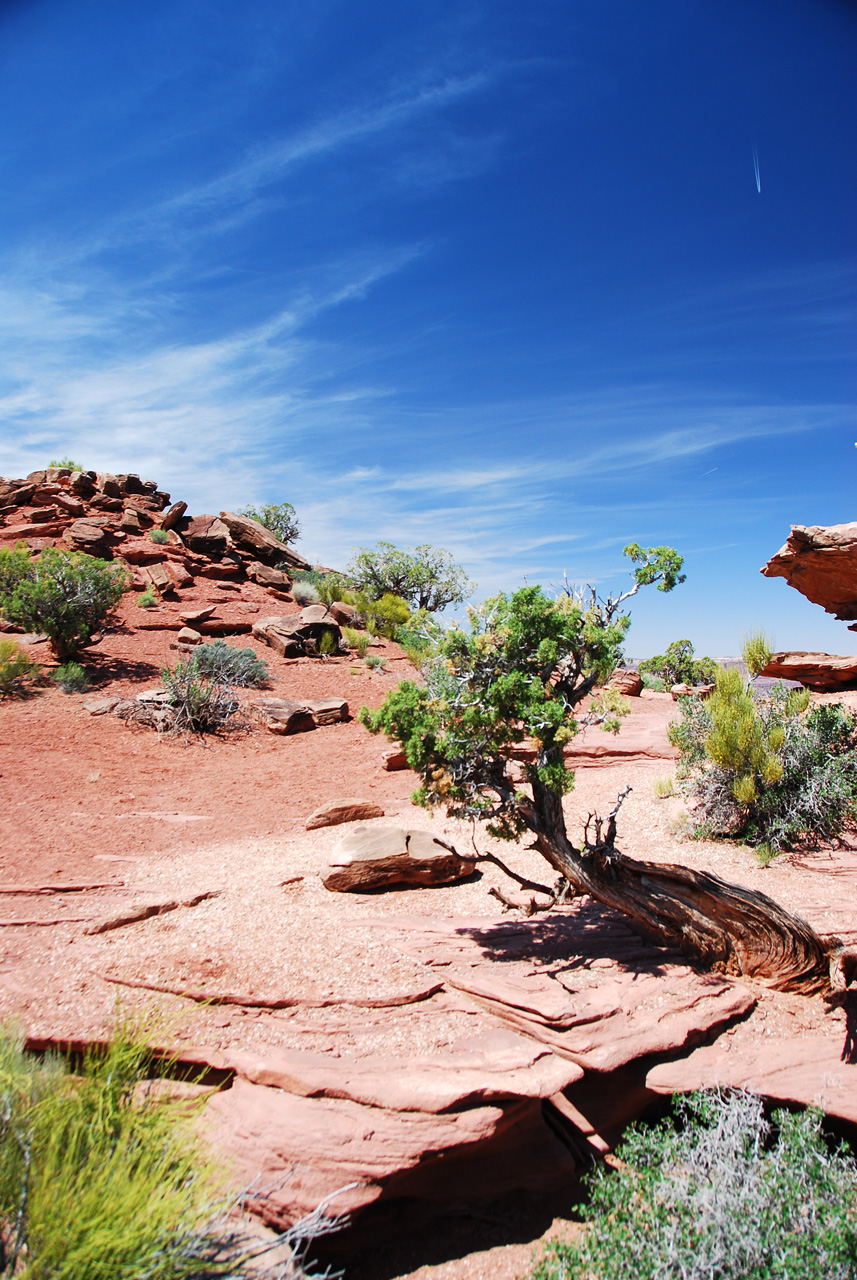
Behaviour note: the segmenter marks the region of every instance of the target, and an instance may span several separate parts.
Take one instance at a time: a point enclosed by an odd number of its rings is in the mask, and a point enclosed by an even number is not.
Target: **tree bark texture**
[[[828,947],[806,922],[786,911],[766,895],[724,881],[713,875],[674,864],[658,864],[628,858],[613,848],[610,828],[606,842],[577,849],[567,837],[561,799],[536,782],[533,786],[533,804],[526,816],[538,850],[576,889],[628,916],[638,927],[641,934],[656,943],[676,947],[691,958],[728,973],[758,978],[776,989],[808,994],[830,989]]]

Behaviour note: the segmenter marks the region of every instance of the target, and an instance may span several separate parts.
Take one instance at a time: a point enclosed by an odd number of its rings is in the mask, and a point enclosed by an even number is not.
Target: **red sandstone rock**
[[[382,753],[381,760],[382,768],[387,771],[399,771],[409,768],[407,756],[405,752],[396,748],[392,748]]]
[[[244,551],[250,552],[254,558],[274,567],[283,561],[297,568],[306,569],[310,567],[308,562],[288,545],[282,542],[272,533],[258,522],[248,517],[227,511],[222,511],[219,518],[228,529],[235,546]]]
[[[326,889],[338,892],[363,892],[394,886],[422,887],[454,883],[472,874],[475,862],[461,857],[452,846],[423,831],[392,828],[368,828],[358,827],[345,835],[330,855],[328,866],[320,873]],[[350,816],[335,818],[338,822],[383,815],[383,810],[366,802],[353,802],[351,806],[376,811],[351,814],[346,803],[335,808],[337,814],[345,810]],[[329,809],[318,811],[307,823],[307,827],[333,824],[314,820],[332,813]]]
[[[857,688],[857,656],[843,657],[815,652],[777,652],[762,672],[763,676],[796,681],[809,688],[822,692]]]
[[[351,822],[361,821],[384,816],[384,810],[374,802],[357,798],[349,798],[322,807],[314,811],[307,819],[305,825],[308,830]]]
[[[788,540],[760,571],[765,577],[781,577],[813,603],[818,604],[840,620],[851,621],[857,619],[857,522],[830,526],[792,526]]]
[[[637,697],[641,693],[643,686],[643,681],[638,672],[632,669],[618,669],[608,681],[608,687],[616,690],[624,696]]]

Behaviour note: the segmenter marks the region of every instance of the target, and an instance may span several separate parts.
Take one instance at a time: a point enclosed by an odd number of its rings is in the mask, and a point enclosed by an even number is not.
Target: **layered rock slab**
[[[328,865],[320,872],[326,889],[338,892],[363,892],[396,886],[423,887],[455,883],[473,873],[474,860],[462,858],[452,846],[424,831],[395,828],[370,829],[358,827],[345,835],[330,855]],[[376,806],[377,813],[368,816],[383,816],[383,811]]]
[[[857,656],[843,657],[819,652],[799,651],[782,651],[774,654],[762,672],[762,676],[795,681],[818,692],[857,689]]]
[[[829,526],[814,526],[792,525],[788,540],[760,571],[767,578],[781,577],[813,603],[817,604],[840,620],[853,622],[857,617],[857,521]]]

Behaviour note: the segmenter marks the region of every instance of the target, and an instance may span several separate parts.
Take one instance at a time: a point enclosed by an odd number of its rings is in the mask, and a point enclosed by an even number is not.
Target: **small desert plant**
[[[40,669],[12,639],[0,638],[0,694],[7,694],[20,690],[24,681],[37,675]]]
[[[339,644],[334,632],[325,629],[318,642],[318,654],[322,657],[328,657],[337,656],[340,651]]]
[[[240,648],[226,644],[222,639],[198,646],[190,660],[200,675],[220,684],[241,687],[260,687],[266,684],[271,676],[264,660],[260,659],[252,648]]]
[[[670,643],[663,655],[657,655],[638,664],[638,670],[642,676],[649,673],[661,679],[667,688],[677,684],[695,685],[713,680],[717,670],[717,664],[713,659],[706,657],[696,660],[692,643],[687,638]]]
[[[355,651],[360,659],[364,658],[368,649],[370,642],[370,637],[366,632],[362,632],[353,628],[343,627],[343,636],[350,649]]]
[[[46,548],[31,566],[29,576],[20,578],[10,594],[2,596],[2,609],[9,620],[31,630],[43,631],[47,635],[56,656],[61,659],[73,658],[104,622],[130,585],[130,575],[124,567],[79,553]]]
[[[753,676],[758,676],[769,663],[773,654],[773,642],[761,629],[746,635],[745,634],[742,653],[743,659],[749,673]]]
[[[661,799],[671,798],[677,794],[673,777],[667,776],[654,780],[653,789],[655,797]]]
[[[72,660],[56,668],[52,675],[54,682],[66,693],[83,692],[88,688],[89,682],[86,672],[81,665]]]
[[[302,606],[306,606],[315,603],[319,603],[321,598],[317,587],[310,582],[302,581],[293,581],[291,593],[295,601]]]
[[[150,587],[145,589],[137,598],[137,605],[141,608],[148,609],[156,606],[159,602],[158,597],[153,588]]]
[[[67,457],[59,460],[53,460],[48,463],[48,467],[55,468],[70,469],[72,472],[77,471],[83,471],[85,467],[72,459]]]
[[[644,688],[654,691],[661,692],[666,692],[666,687],[665,682],[659,677],[647,671],[640,671],[639,673],[642,679]]]
[[[588,1225],[574,1242],[552,1245],[533,1274],[534,1280],[738,1280],[854,1280],[857,1268],[857,1165],[851,1155],[838,1147],[831,1152],[821,1128],[822,1114],[814,1109],[795,1115],[779,1110],[767,1122],[761,1099],[745,1092],[728,1096],[716,1091],[691,1095],[678,1103],[677,1117],[652,1128],[634,1127],[617,1151],[623,1166],[613,1173],[600,1166],[588,1177],[590,1200],[582,1209]]]
[[[199,671],[194,657],[162,672],[162,680],[169,697],[170,718],[169,731],[176,733],[214,733],[226,728],[236,727],[236,714],[240,705],[226,684],[203,677]]]
[[[190,1106],[151,1080],[170,1066],[154,1059],[139,1028],[121,1025],[105,1049],[89,1050],[72,1072],[58,1056],[37,1058],[24,1052],[22,1038],[9,1028],[0,1028],[0,1272],[2,1280],[133,1280],[147,1276],[151,1280],[239,1280],[295,1280],[304,1275],[302,1243],[338,1225],[317,1213],[277,1239],[262,1241],[244,1228],[234,1209],[243,1205],[219,1202],[221,1179],[192,1132],[191,1119],[199,1104]],[[288,1246],[289,1258],[274,1266],[265,1265],[264,1254],[273,1245]]]
[[[318,590],[321,601],[329,606],[336,601],[352,604],[356,603],[350,582],[341,573],[331,572],[320,576],[319,580],[315,584]]]
[[[150,530],[150,537],[151,541],[159,545],[164,545],[169,543],[170,541],[169,531],[161,528],[154,528]]]
[[[364,660],[367,667],[371,670],[383,671],[387,663],[387,658],[377,655],[367,655]]]
[[[373,634],[392,637],[398,628],[408,623],[410,616],[410,610],[404,599],[391,593],[386,593],[378,599],[369,601],[360,600],[358,608],[366,620],[366,629]]]
[[[857,813],[857,723],[850,713],[836,703],[809,709],[809,694],[802,690],[788,690],[781,682],[765,694],[753,693],[737,669],[720,670],[715,691],[708,701],[681,700],[681,719],[670,726],[669,737],[680,753],[678,775],[694,802],[697,833],[731,836],[769,846],[773,854],[804,839],[834,838]]]

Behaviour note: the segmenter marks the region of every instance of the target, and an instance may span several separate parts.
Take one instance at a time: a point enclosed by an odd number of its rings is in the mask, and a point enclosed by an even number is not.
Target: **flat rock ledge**
[[[857,688],[857,656],[837,656],[819,652],[795,651],[786,651],[775,653],[760,675],[774,678],[795,681],[810,689],[820,692],[827,692]]]
[[[454,883],[471,875],[475,865],[473,860],[462,858],[452,846],[424,831],[393,828],[373,828],[357,827],[346,834],[331,854],[328,865],[321,873],[325,888],[338,892],[365,892],[397,886],[427,887]]]

